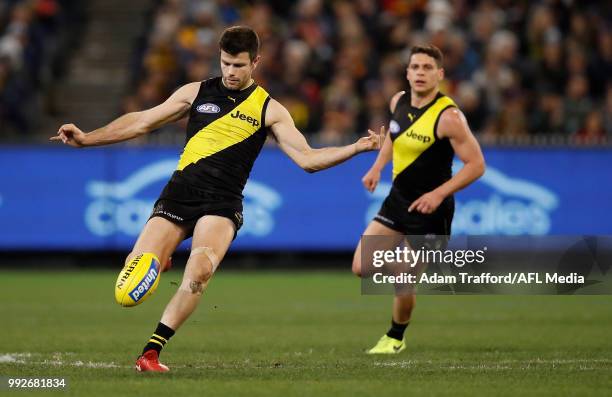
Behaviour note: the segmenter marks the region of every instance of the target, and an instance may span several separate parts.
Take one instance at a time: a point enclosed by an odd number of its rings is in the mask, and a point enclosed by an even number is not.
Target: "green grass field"
[[[309,396],[490,395],[511,396],[534,395],[611,395],[612,389],[612,296],[420,296],[412,324],[408,330],[408,350],[395,357],[371,357],[362,353],[386,331],[390,316],[390,296],[361,296],[359,282],[348,273],[218,272],[196,313],[168,344],[161,360],[172,368],[170,374],[138,374],[132,369],[136,357],[154,328],[181,275],[177,270],[164,274],[156,294],[139,307],[125,309],[114,304],[113,289],[116,273],[107,271],[17,272],[0,271],[0,376],[67,377],[69,384],[68,390],[31,392],[35,395],[119,396],[128,395],[177,397],[181,395],[266,396]],[[18,396],[30,393],[4,390],[0,394]]]

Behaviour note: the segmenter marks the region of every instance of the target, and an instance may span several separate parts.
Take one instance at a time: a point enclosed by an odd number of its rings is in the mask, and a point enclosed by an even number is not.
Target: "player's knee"
[[[213,266],[209,259],[206,257],[189,257],[189,270],[186,275],[192,280],[202,283],[207,283],[212,277],[214,271]]]
[[[213,274],[213,265],[207,257],[195,257],[192,254],[188,260],[183,280],[179,289],[195,295],[202,295],[207,285]]]
[[[209,247],[199,247],[192,250],[189,260],[190,264],[190,277],[198,282],[207,283],[212,277],[219,263],[218,258],[213,249]]]

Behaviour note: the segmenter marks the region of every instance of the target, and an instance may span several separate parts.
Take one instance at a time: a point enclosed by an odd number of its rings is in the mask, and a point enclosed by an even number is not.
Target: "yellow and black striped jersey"
[[[451,178],[452,174],[452,163],[454,152],[447,137],[440,139],[435,133],[441,113],[449,107],[457,107],[452,99],[440,93],[428,104],[420,108],[413,107],[410,103],[410,92],[406,92],[398,101],[390,123],[390,134],[393,144],[393,185],[407,200],[414,200],[423,194],[436,188]]]
[[[186,143],[180,158],[177,168],[172,177],[173,182],[189,185],[224,198],[241,200],[243,190],[255,160],[259,154],[266,139],[265,114],[270,97],[266,91],[255,83],[241,91],[229,90],[222,84],[221,77],[215,77],[202,82],[198,93],[191,107],[187,128]]]

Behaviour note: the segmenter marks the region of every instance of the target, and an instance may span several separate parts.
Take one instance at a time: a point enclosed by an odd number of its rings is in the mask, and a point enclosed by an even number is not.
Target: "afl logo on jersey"
[[[220,107],[212,103],[206,103],[201,105],[200,105],[196,108],[197,112],[202,113],[219,113],[220,111]]]
[[[389,125],[389,130],[391,134],[396,134],[400,132],[400,126],[395,120],[391,120],[390,124]]]

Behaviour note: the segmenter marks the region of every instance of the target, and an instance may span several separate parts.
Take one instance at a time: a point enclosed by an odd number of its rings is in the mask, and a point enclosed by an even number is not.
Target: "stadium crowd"
[[[217,42],[220,32],[229,25],[246,24],[255,28],[262,40],[262,59],[256,74],[258,82],[289,108],[300,130],[317,136],[326,144],[342,142],[348,134],[363,133],[367,127],[375,129],[388,117],[387,103],[392,94],[407,87],[404,74],[409,48],[415,43],[430,42],[444,50],[446,78],[444,91],[455,99],[464,111],[473,129],[483,138],[499,136],[522,136],[530,134],[560,134],[593,140],[612,133],[612,85],[609,79],[612,56],[612,34],[608,8],[597,2],[570,1],[448,0],[413,1],[389,0],[324,1],[319,0],[239,2],[234,1],[158,0],[134,72],[134,90],[125,100],[125,111],[141,109],[160,102],[181,84],[219,74]]]
[[[53,98],[54,83],[64,75],[66,68],[66,60],[83,24],[83,15],[80,11],[79,0],[0,0],[0,132],[3,136],[9,134],[23,135],[29,133],[35,127],[36,115],[42,112],[52,113],[56,111]]]
[[[131,84],[121,106],[124,112],[143,109],[161,102],[175,89],[186,82],[204,79],[219,74],[217,41],[221,31],[231,24],[246,24],[255,28],[262,40],[262,60],[256,73],[257,81],[290,110],[300,130],[319,139],[323,144],[334,144],[364,132],[367,127],[375,129],[388,118],[387,102],[393,93],[406,88],[404,75],[408,52],[412,44],[430,42],[441,48],[445,55],[446,80],[443,91],[454,98],[465,112],[472,128],[485,141],[490,138],[558,135],[591,142],[612,137],[612,84],[609,79],[612,57],[612,38],[610,6],[598,1],[526,0],[353,0],[244,1],[232,0],[153,0],[146,31],[136,46]],[[37,91],[49,91],[47,82],[55,81],[62,73],[66,50],[66,26],[78,25],[75,10],[78,0],[2,0],[0,4],[0,123],[25,131],[30,127],[31,99]],[[48,101],[45,111],[53,111],[52,101]]]

